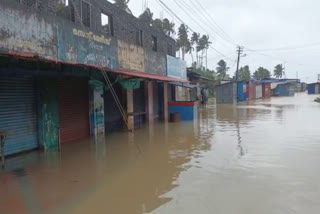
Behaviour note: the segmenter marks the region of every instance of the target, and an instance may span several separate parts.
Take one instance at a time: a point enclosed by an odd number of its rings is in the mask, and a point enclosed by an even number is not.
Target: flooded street
[[[210,105],[205,109],[199,109],[199,121],[164,124],[160,123],[142,128],[134,133],[118,133],[110,134],[95,144],[87,141],[69,144],[64,146],[61,154],[55,152],[49,153],[35,152],[8,159],[5,171],[0,171],[0,214],[23,213],[133,213],[175,213],[268,214],[301,213],[316,214],[320,212],[320,134],[318,122],[320,115],[320,104],[313,102],[316,97],[298,93],[295,97],[252,101],[237,106],[227,105]]]

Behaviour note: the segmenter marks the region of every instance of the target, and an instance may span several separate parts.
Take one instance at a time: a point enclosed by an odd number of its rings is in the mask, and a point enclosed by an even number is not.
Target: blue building
[[[314,83],[308,84],[308,94],[320,94],[320,83],[318,82],[316,83]]]
[[[294,96],[295,94],[296,82],[285,82],[283,83],[278,83],[277,87],[273,90],[273,95],[276,96]]]

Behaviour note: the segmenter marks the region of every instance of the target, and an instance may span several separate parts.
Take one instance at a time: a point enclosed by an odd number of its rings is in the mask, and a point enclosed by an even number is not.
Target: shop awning
[[[42,62],[49,62],[58,64],[62,64],[78,66],[89,67],[94,68],[100,70],[104,70],[110,72],[121,74],[123,75],[137,77],[147,79],[157,80],[170,82],[174,82],[189,83],[189,81],[185,80],[161,75],[153,74],[142,72],[130,71],[114,69],[106,69],[105,67],[96,65],[89,64],[85,64],[73,62],[68,62],[44,58],[34,54],[30,53],[10,52],[5,55],[17,56],[15,57],[17,57],[26,59],[44,61]]]
[[[157,80],[172,82],[180,82],[187,83],[190,81],[165,76],[153,74],[142,72],[127,71],[123,70],[114,69],[109,71],[117,73],[124,75],[131,76],[148,79]]]

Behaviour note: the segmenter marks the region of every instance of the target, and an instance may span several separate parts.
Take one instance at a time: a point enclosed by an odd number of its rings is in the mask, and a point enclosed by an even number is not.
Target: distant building
[[[218,85],[215,87],[216,101],[217,104],[233,104],[237,103],[237,82],[229,82],[227,83],[226,83]]]
[[[273,95],[276,96],[293,96],[295,95],[296,83],[297,82],[279,82],[273,91]]]
[[[318,82],[314,83],[308,84],[308,94],[320,94],[320,82]]]

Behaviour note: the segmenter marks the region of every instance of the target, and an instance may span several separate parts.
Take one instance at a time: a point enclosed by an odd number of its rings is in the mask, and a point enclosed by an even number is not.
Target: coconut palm
[[[227,63],[224,60],[220,60],[218,63],[218,67],[216,69],[218,76],[218,77],[220,80],[224,80],[227,75],[227,71],[229,70],[229,67],[227,67]]]
[[[190,41],[189,40],[187,44],[186,42],[185,53],[190,53],[192,61],[192,66],[194,61],[193,55],[193,51],[194,49]]]
[[[164,20],[163,18],[162,24],[164,33],[165,33],[170,36],[172,35],[170,34],[175,34],[175,30],[174,29],[175,25],[172,21],[171,23],[166,17]]]
[[[196,65],[199,65],[198,54],[198,49],[197,47],[199,46],[199,42],[200,34],[195,32],[194,32],[191,37],[191,45],[196,48],[192,48],[195,50],[196,50]]]
[[[211,42],[209,40],[209,36],[203,35],[199,40],[198,51],[201,51],[201,60],[200,64],[202,68],[203,64],[203,55],[206,54],[206,69],[207,67],[207,51],[210,46]]]
[[[162,31],[164,31],[163,27],[163,23],[162,20],[157,18],[158,19],[153,20],[152,22],[152,26]]]
[[[282,64],[279,64],[275,67],[274,72],[274,76],[279,79],[283,77],[282,76],[284,75],[284,68]]]
[[[187,26],[183,24],[181,24],[178,30],[177,49],[178,48],[179,48],[178,50],[182,49],[182,60],[184,60],[186,51],[185,51],[189,44],[188,33],[189,31]]]

